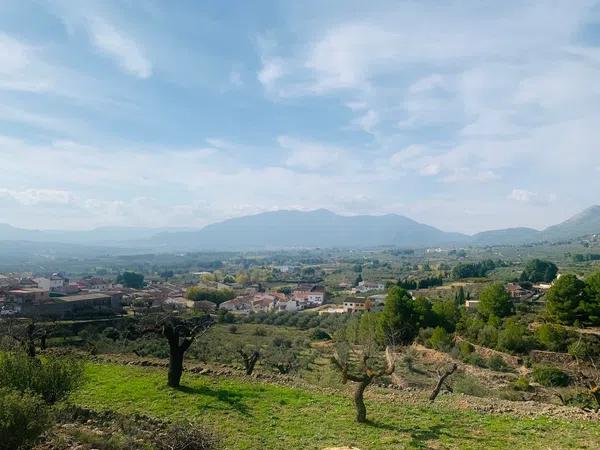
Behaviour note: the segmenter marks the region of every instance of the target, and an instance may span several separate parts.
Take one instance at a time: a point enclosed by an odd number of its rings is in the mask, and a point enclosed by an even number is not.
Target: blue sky
[[[429,1],[175,2],[134,0],[58,1],[3,0],[0,4],[0,221],[28,228],[87,228],[106,225],[195,227],[231,217],[271,210],[327,208],[343,214],[402,214],[447,230],[470,232],[512,226],[544,227],[600,201],[600,3],[595,1],[532,2]]]

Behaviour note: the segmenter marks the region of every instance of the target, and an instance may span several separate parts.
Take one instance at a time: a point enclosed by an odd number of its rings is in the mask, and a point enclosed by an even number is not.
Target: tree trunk
[[[252,375],[255,366],[258,360],[259,356],[257,352],[254,352],[250,357],[245,360],[245,367],[246,375]]]
[[[35,341],[32,339],[28,339],[27,342],[26,347],[27,353],[29,357],[34,358],[36,357],[36,352]]]
[[[365,378],[357,384],[356,390],[354,396],[354,401],[356,409],[356,421],[359,423],[366,423],[366,406],[364,402],[364,392],[371,382],[371,378]]]
[[[436,398],[440,392],[440,391],[443,386],[446,379],[455,372],[457,368],[457,364],[453,364],[453,366],[440,376],[436,385],[429,398],[429,399],[432,403]]]
[[[180,386],[180,381],[182,376],[183,370],[183,362],[184,352],[177,348],[171,348],[170,353],[168,373],[168,386],[176,388]]]
[[[43,333],[40,338],[40,346],[41,350],[46,350],[47,348],[47,334],[45,333]]]

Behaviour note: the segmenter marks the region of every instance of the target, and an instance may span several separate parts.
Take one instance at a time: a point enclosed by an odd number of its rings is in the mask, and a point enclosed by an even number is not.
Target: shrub
[[[453,388],[454,392],[461,393],[478,397],[486,397],[489,395],[489,391],[480,383],[478,379],[472,376],[467,375],[463,375],[456,378],[453,384]]]
[[[543,324],[535,330],[535,336],[539,343],[542,344],[545,349],[555,352],[561,352],[565,350],[566,346],[566,341],[567,335],[564,327],[553,324]]]
[[[486,347],[495,348],[498,342],[498,331],[496,327],[492,325],[487,324],[480,330],[477,337],[478,343]]]
[[[495,356],[490,357],[487,363],[487,366],[492,370],[502,372],[508,371],[511,369],[510,368],[502,357],[498,355],[493,355]]]
[[[309,337],[313,340],[330,340],[331,338],[330,334],[328,333],[324,330],[320,328],[315,328]]]
[[[51,422],[49,410],[44,401],[40,398],[27,393],[20,393],[16,391],[7,389],[0,389],[0,450],[13,450],[21,448],[26,448],[35,442],[39,436],[51,426]]]
[[[262,327],[258,327],[254,330],[254,334],[255,336],[259,336],[263,337],[268,335],[266,334],[268,334],[266,329]]]
[[[281,374],[287,374],[297,370],[300,366],[300,362],[296,353],[296,352],[289,348],[279,347],[272,345],[264,352],[263,361],[263,365],[268,366],[275,370]]]
[[[216,450],[219,446],[219,439],[213,432],[198,424],[190,423],[171,425],[166,433],[161,433],[157,435],[154,441],[157,450]]]
[[[23,393],[29,391],[42,397],[47,403],[52,404],[67,397],[71,391],[77,388],[83,379],[83,366],[82,362],[73,358],[50,356],[46,356],[40,359],[30,357],[20,352],[18,353],[5,353],[0,356],[0,386],[11,388]]]
[[[434,329],[429,327],[427,328],[423,328],[419,330],[417,341],[422,344],[427,345],[429,345],[429,342],[433,334]]]
[[[228,331],[232,334],[236,334],[238,331],[238,327],[235,325],[231,325],[228,327]]]
[[[568,345],[567,350],[570,355],[574,357],[582,359],[586,359],[592,357],[597,356],[600,351],[600,347],[599,343],[595,342],[588,338],[589,339],[580,338],[579,340],[573,341]]]
[[[468,342],[464,341],[459,341],[457,346],[458,348],[459,354],[461,358],[464,358],[473,353],[474,349],[473,345]]]
[[[471,353],[464,358],[465,363],[484,368],[486,367],[486,362],[482,356],[476,353]]]
[[[449,335],[445,329],[439,326],[434,329],[430,338],[428,342],[431,347],[438,350],[443,351],[448,351],[451,346],[451,339]]]
[[[527,379],[527,378],[521,376],[511,384],[511,386],[514,390],[519,391],[527,392],[532,390],[532,388]]]
[[[507,319],[502,330],[498,335],[498,347],[506,351],[522,353],[526,351],[530,346],[530,341],[527,336],[527,331],[526,327],[520,324],[515,319]]]
[[[563,387],[568,385],[570,381],[569,375],[564,372],[556,367],[548,366],[537,366],[533,368],[532,376],[535,381],[543,386],[548,387]]]

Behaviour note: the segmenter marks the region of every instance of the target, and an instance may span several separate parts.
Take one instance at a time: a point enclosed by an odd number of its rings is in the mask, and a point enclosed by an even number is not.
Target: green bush
[[[480,383],[478,379],[472,376],[467,375],[457,376],[453,384],[453,392],[461,393],[478,397],[485,397],[489,396],[489,390]]]
[[[561,326],[553,324],[543,324],[535,330],[534,335],[538,342],[547,350],[555,352],[563,352],[566,348],[566,342],[567,334],[565,329]]]
[[[471,353],[464,358],[464,362],[468,364],[484,368],[486,367],[486,362],[482,356],[476,353]]]
[[[533,368],[532,376],[535,381],[543,386],[548,387],[563,387],[568,385],[570,381],[569,375],[564,372],[556,367],[548,366],[537,366]]]
[[[262,337],[267,336],[268,333],[266,329],[262,327],[257,327],[254,331],[254,335],[257,336]]]
[[[461,358],[464,358],[473,353],[474,349],[473,345],[468,342],[464,341],[459,341],[458,343],[458,347],[459,353]]]
[[[315,328],[309,337],[313,340],[331,340],[331,337],[329,333],[324,330],[320,328]]]
[[[450,336],[447,331],[443,328],[438,326],[433,331],[428,341],[429,346],[435,349],[442,351],[447,351],[450,349],[452,341]]]
[[[531,386],[526,378],[522,376],[521,376],[511,384],[511,386],[514,390],[519,391],[527,392],[532,390]]]
[[[418,334],[417,341],[418,342],[424,345],[429,345],[429,341],[431,338],[433,334],[434,329],[430,327],[426,327],[428,328],[424,328],[420,329]]]
[[[0,450],[13,450],[26,448],[35,442],[40,435],[50,427],[52,422],[49,409],[41,398],[27,393],[20,393],[16,391],[8,389],[0,389]]]
[[[510,370],[510,368],[503,358],[502,357],[498,355],[493,355],[495,356],[490,357],[487,363],[488,368],[492,370],[501,372],[505,372]]]
[[[498,347],[503,350],[510,352],[524,353],[530,348],[531,344],[529,337],[527,335],[527,331],[526,327],[520,324],[515,320],[511,318],[506,320],[503,328],[498,335]]]
[[[31,358],[22,352],[0,354],[0,386],[14,389],[23,393],[31,392],[40,396],[46,403],[53,404],[67,397],[69,393],[78,387],[83,379],[83,365],[81,361],[76,359],[67,357],[45,356],[41,358]]]

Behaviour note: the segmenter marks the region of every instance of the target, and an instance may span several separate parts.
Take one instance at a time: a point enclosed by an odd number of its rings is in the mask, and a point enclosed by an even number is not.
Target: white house
[[[274,305],[274,309],[279,312],[285,312],[283,311],[292,312],[297,311],[301,309],[297,301],[293,300],[289,300],[285,301],[279,301]]]
[[[312,307],[323,305],[325,293],[321,291],[305,291],[297,290],[292,293],[292,299],[300,304],[301,308]]]
[[[357,285],[356,291],[364,293],[364,292],[375,291],[381,291],[385,290],[385,284],[380,282],[376,282],[360,281],[358,287]]]
[[[343,306],[343,308],[346,313],[351,313],[355,312],[364,311],[366,310],[365,305],[365,299],[356,299],[348,298],[344,301]]]
[[[60,291],[65,286],[66,280],[61,276],[57,274],[53,274],[50,278],[42,277],[36,278],[32,281],[34,281],[38,287],[40,289],[51,292],[56,291]]]

